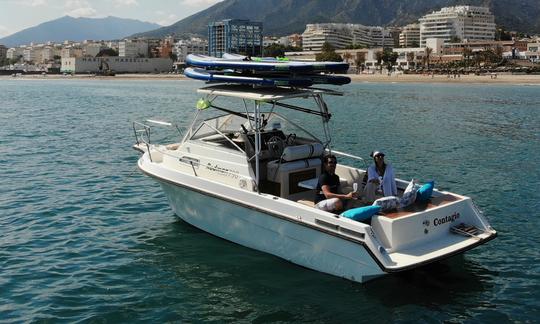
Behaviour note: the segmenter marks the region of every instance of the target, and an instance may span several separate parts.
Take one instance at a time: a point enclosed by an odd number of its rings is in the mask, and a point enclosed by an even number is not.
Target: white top
[[[386,166],[385,173],[382,178],[382,188],[384,196],[397,196],[397,189],[393,167],[387,163]],[[368,169],[368,181],[373,179],[377,179],[380,177],[376,170],[376,165],[371,165]]]

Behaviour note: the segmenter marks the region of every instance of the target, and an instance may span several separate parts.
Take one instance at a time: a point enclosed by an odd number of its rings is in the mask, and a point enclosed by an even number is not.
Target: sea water
[[[335,149],[367,157],[372,150],[383,150],[401,179],[435,180],[437,188],[471,196],[500,234],[497,239],[455,258],[361,284],[305,269],[278,258],[219,239],[182,222],[173,214],[159,186],[136,170],[138,155],[131,147],[134,142],[132,122],[149,118],[172,121],[184,130],[193,115],[198,96],[194,90],[203,84],[189,81],[105,80],[4,80],[0,80],[0,322],[60,321],[133,322],[196,321],[303,322],[534,322],[540,318],[540,194],[540,86],[513,85],[390,84],[360,83],[344,86],[345,97],[326,97],[332,112],[331,126]]]

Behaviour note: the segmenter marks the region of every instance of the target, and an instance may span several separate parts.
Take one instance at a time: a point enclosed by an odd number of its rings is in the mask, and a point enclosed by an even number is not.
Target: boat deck
[[[433,197],[426,203],[415,203],[403,209],[400,209],[389,212],[380,212],[384,216],[393,219],[413,214],[414,213],[421,212],[440,206],[455,202],[463,199],[463,198],[450,194],[444,194],[437,197]]]

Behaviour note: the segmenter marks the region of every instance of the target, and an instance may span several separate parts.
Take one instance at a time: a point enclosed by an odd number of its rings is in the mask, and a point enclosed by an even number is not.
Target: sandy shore
[[[472,74],[468,75],[462,75],[458,77],[449,77],[446,75],[429,75],[407,74],[393,74],[389,76],[385,74],[350,74],[346,76],[349,76],[353,82],[393,83],[471,83],[494,84],[540,84],[540,75],[524,75],[499,74],[496,76],[487,74],[478,76]],[[64,76],[62,75],[27,75],[15,77],[9,76],[0,76],[0,79],[24,80],[49,79],[53,80],[58,79],[76,79],[99,80],[190,80],[179,74],[120,74],[113,77],[107,77],[87,75]]]

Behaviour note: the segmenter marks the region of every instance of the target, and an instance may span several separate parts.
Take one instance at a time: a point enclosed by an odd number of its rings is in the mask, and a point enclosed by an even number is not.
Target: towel
[[[396,185],[394,172],[393,168],[390,164],[386,164],[385,174],[382,176],[381,187],[384,196],[397,196],[397,189]],[[376,170],[376,166],[373,165],[368,168],[368,181],[374,179],[381,178],[380,177]]]

